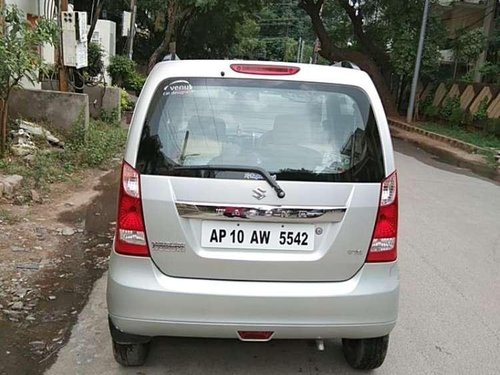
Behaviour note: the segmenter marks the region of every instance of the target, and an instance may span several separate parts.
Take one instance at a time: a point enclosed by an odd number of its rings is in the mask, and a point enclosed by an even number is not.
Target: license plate
[[[201,246],[207,248],[257,249],[274,250],[314,250],[314,225],[308,224],[257,223],[214,221],[203,221],[202,225]]]

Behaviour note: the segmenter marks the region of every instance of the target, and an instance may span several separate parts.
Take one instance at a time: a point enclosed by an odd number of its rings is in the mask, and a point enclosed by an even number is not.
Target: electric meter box
[[[87,12],[65,12],[67,11],[61,13],[62,31],[63,53],[63,62],[65,66],[74,67],[77,69],[83,68],[88,66],[88,56],[87,49],[88,45],[87,36]]]

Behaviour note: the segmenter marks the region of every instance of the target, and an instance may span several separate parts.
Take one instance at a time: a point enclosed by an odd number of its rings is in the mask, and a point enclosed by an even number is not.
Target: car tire
[[[149,351],[150,343],[120,344],[113,340],[113,352],[115,360],[120,364],[124,366],[143,366],[147,358]]]
[[[369,370],[380,367],[384,362],[387,352],[389,340],[389,335],[380,337],[361,339],[342,339],[342,343],[344,356],[349,365],[354,369]]]

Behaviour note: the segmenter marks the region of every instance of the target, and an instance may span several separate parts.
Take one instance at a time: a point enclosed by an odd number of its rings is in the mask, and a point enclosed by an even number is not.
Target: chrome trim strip
[[[346,211],[345,207],[303,207],[281,206],[255,205],[221,205],[205,203],[176,202],[176,207],[179,215],[184,218],[191,218],[209,220],[224,220],[228,221],[237,220],[244,220],[264,222],[283,222],[306,223],[317,223],[338,222],[342,221]]]

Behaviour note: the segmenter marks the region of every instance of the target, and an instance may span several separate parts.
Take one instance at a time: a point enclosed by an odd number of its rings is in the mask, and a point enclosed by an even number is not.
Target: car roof
[[[274,80],[283,80],[313,82],[321,82],[337,84],[345,84],[359,87],[369,92],[368,87],[373,86],[371,79],[364,71],[347,67],[281,62],[238,60],[177,60],[175,61],[166,61],[158,63],[150,75],[151,81],[161,81],[166,78],[177,77],[221,77],[223,72],[225,78],[265,79]],[[237,72],[231,69],[232,64],[247,64],[258,65],[298,67],[300,69],[296,74],[290,75],[272,75],[250,74]]]

